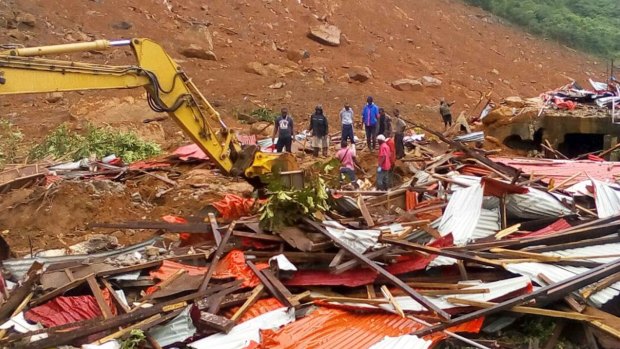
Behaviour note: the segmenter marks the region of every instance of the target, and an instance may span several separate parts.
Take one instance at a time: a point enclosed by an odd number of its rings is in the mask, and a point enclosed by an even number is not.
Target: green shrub
[[[66,124],[63,124],[50,133],[41,144],[34,147],[30,153],[30,159],[37,160],[50,156],[59,159],[67,159],[78,160],[83,158],[87,158],[94,154],[99,158],[114,154],[119,157],[124,161],[128,163],[148,158],[160,154],[161,150],[158,144],[140,139],[134,132],[120,132],[110,127],[96,127],[92,125],[88,126],[84,135],[78,133],[70,130]]]
[[[0,120],[0,169],[3,169],[6,164],[15,162],[17,155],[19,143],[22,141],[23,135],[19,129],[18,129],[12,124],[7,120]]]

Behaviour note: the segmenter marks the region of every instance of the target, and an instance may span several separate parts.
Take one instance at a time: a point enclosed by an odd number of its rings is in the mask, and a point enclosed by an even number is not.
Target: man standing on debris
[[[441,98],[439,111],[440,111],[444,125],[445,130],[447,130],[449,126],[452,126],[452,116],[450,107],[455,103],[454,101],[450,103],[446,102],[445,98]]]
[[[404,147],[404,134],[406,129],[406,125],[405,121],[401,118],[399,109],[394,109],[393,113],[395,120],[395,130],[394,134],[395,150],[395,155],[397,159],[401,159],[405,156]]]
[[[352,144],[355,144],[354,134],[353,127],[353,119],[354,113],[352,109],[349,104],[350,103],[345,103],[344,108],[340,112],[340,118],[342,126],[341,138],[342,142],[347,142],[349,138]]]
[[[294,125],[292,117],[288,113],[288,108],[281,108],[281,115],[276,119],[275,124],[274,130],[272,136],[272,141],[273,143],[277,133],[278,137],[278,140],[276,144],[276,151],[280,154],[285,147],[287,152],[292,153],[292,137],[294,137]]]
[[[317,104],[314,114],[312,114],[310,122],[309,132],[312,132],[313,140],[313,154],[316,158],[319,154],[319,150],[322,149],[322,155],[327,157],[328,149],[328,121],[323,112],[322,106]]]
[[[391,157],[389,145],[386,143],[386,139],[384,135],[377,136],[377,141],[379,145],[378,165],[376,186],[377,190],[383,191],[388,190],[389,186],[389,172],[391,169],[392,165],[390,161]]]
[[[361,167],[357,160],[356,156],[356,152],[355,145],[348,146],[347,141],[343,140],[341,143],[341,148],[336,154],[336,158],[340,161],[341,165],[340,172],[341,176],[347,177],[352,184],[357,188],[356,179],[355,168],[356,164],[360,169]]]
[[[378,124],[379,122],[378,134],[382,134],[383,135],[387,138],[391,137],[392,130],[391,121],[391,116],[387,115],[384,109],[380,107],[379,111],[379,115]]]
[[[369,96],[367,99],[367,103],[362,111],[362,121],[365,128],[367,144],[370,151],[374,151],[376,144],[376,127],[379,110],[377,106],[373,102],[373,97]]]

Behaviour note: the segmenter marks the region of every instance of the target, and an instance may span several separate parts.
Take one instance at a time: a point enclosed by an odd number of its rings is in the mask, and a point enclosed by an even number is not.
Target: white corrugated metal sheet
[[[599,218],[607,218],[617,214],[620,212],[620,191],[615,190],[612,186],[606,183],[593,179],[592,183],[595,189],[595,200],[597,209],[597,213]]]
[[[379,342],[371,346],[369,349],[393,349],[397,348],[408,349],[429,349],[433,342],[430,340],[425,340],[416,336],[412,335],[405,335],[398,337],[390,337],[386,336]]]
[[[480,216],[470,240],[471,241],[491,236],[497,233],[501,229],[499,209],[488,210],[483,208],[481,212]]]
[[[488,289],[489,293],[446,295],[439,297],[424,297],[440,308],[446,310],[460,306],[448,302],[446,298],[455,297],[478,301],[491,301],[516,291],[524,289],[530,285],[530,278],[524,276],[487,283],[480,283],[464,289]],[[409,296],[399,296],[395,298],[403,310],[416,312],[420,312],[426,310],[423,306]],[[380,305],[380,307],[389,311],[394,311],[393,307],[388,304]]]
[[[285,308],[280,308],[264,314],[235,326],[230,333],[226,334],[218,333],[189,344],[190,347],[198,349],[241,349],[247,347],[252,340],[260,344],[260,330],[272,329],[276,329],[291,322],[295,321],[295,312],[294,308],[289,309]]]
[[[538,278],[538,274],[543,274],[554,283],[560,282],[579,274],[583,274],[589,272],[589,268],[582,267],[560,266],[542,263],[515,263],[506,265],[506,269],[511,272],[529,277],[540,285],[546,285],[543,281]],[[620,281],[590,296],[590,299],[598,308],[620,294]]]
[[[482,187],[479,183],[455,192],[450,199],[442,218],[438,229],[442,237],[452,232],[455,246],[461,246],[467,243],[473,234],[476,224],[479,220],[483,196],[483,191]]]
[[[192,336],[196,333],[196,328],[193,324],[190,314],[191,305],[189,306],[176,317],[164,325],[156,326],[150,329],[148,332],[161,347],[164,347],[177,342],[181,342]]]
[[[563,205],[552,195],[546,192],[533,188],[529,188],[529,192],[525,194],[510,194],[507,196],[506,205],[508,213],[517,217],[527,219],[535,219],[549,217],[557,217],[571,214],[571,211]],[[570,199],[568,196],[564,198]]]
[[[380,234],[380,230],[357,230],[346,228],[339,223],[334,221],[324,221],[323,224],[326,228],[326,229],[343,243],[360,253],[364,253],[371,247],[377,244]]]

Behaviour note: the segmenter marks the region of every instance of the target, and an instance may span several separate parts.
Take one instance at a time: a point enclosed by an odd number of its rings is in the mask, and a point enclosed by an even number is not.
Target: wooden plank
[[[521,225],[522,224],[518,223],[504,229],[495,234],[495,237],[498,241],[499,240],[518,231]]]
[[[567,322],[563,320],[559,320],[555,322],[555,324],[554,329],[550,337],[545,344],[543,348],[544,349],[552,349],[556,348],[557,343],[564,328]]]
[[[16,316],[25,309],[28,304],[32,298],[34,294],[33,292],[30,292],[23,300],[13,312],[10,317],[11,318],[15,317]],[[6,334],[7,330],[5,329],[1,329],[0,332],[0,339],[4,338]]]
[[[586,287],[580,291],[582,297],[587,300],[593,294],[603,289],[608,287],[617,282],[620,281],[620,273],[617,273]]]
[[[94,276],[94,274],[90,274],[86,279],[86,280],[97,303],[103,315],[104,319],[109,319],[113,317],[112,311],[109,306],[106,302],[102,292],[99,285]]]
[[[330,270],[335,274],[339,274],[351,269],[361,264],[360,260],[354,258],[341,264],[340,264],[333,267],[332,268],[330,264]],[[384,255],[393,249],[391,247],[386,247],[375,251],[371,251],[364,254],[365,257],[369,259],[373,259],[380,256]],[[345,249],[340,249],[343,250]]]
[[[384,296],[392,306],[397,314],[404,318],[405,316],[404,312],[403,312],[402,308],[393,296],[391,292],[389,290],[386,285],[382,285],[380,289],[382,293]]]
[[[284,305],[288,307],[295,307],[299,306],[299,302],[292,300],[293,297],[289,290],[277,279],[273,273],[268,269],[259,270],[251,261],[246,261],[247,264],[258,277],[265,286],[270,293]]]
[[[372,299],[362,298],[349,297],[331,296],[313,296],[312,299],[315,300],[321,300],[327,302],[350,303],[359,304],[378,305],[390,303],[389,299],[383,298],[376,298]]]
[[[250,296],[242,306],[235,312],[231,318],[231,320],[236,322],[238,319],[242,317],[245,313],[260,297],[264,290],[265,287],[262,283],[255,287]]]
[[[219,231],[219,227],[216,218],[214,214],[210,212],[211,213],[208,213],[209,222],[211,227],[216,244],[218,247],[220,245],[222,241],[222,237]]]
[[[235,322],[228,319],[222,316],[202,311],[200,314],[199,324],[215,330],[219,332],[229,333],[235,325]]]
[[[100,345],[107,342],[121,337],[135,329],[139,328],[144,325],[151,323],[161,318],[163,316],[160,314],[156,314],[135,324],[128,326],[105,337],[97,341],[95,344]]]
[[[406,241],[390,239],[381,239],[382,242],[390,243],[391,244],[409,248],[416,250],[425,252],[431,254],[441,255],[457,259],[494,267],[503,268],[502,264],[489,259],[483,258],[473,255],[465,253],[458,252],[454,252],[449,250],[436,248],[429,246],[425,246],[413,243]]]
[[[225,234],[217,248],[217,249],[210,264],[206,275],[204,280],[199,289],[200,292],[206,290],[219,261],[225,250],[236,224],[236,220],[230,223],[228,228]]]
[[[368,227],[373,227],[375,224],[367,208],[364,200],[362,196],[358,196],[357,202],[363,217]]]
[[[346,250],[342,249],[340,249],[336,255],[330,263],[328,267],[331,269],[332,269],[341,263],[342,259],[344,258],[346,254]]]
[[[240,237],[269,241],[278,242],[284,242],[284,239],[283,239],[279,236],[267,234],[253,233],[249,232],[237,231],[233,231],[233,236]]]
[[[613,261],[596,268],[590,269],[587,273],[579,274],[558,283],[540,288],[528,294],[519,296],[497,304],[489,308],[483,309],[466,314],[447,322],[435,325],[413,332],[412,335],[422,336],[441,331],[449,327],[464,323],[474,319],[496,313],[524,303],[533,299],[542,304],[551,302],[560,298],[564,295],[572,292],[603,278],[620,271],[620,261]],[[552,292],[560,287],[563,292]]]
[[[426,296],[450,295],[463,294],[483,294],[491,292],[489,289],[451,289],[453,290],[447,289],[442,290],[418,290],[419,293]]]
[[[571,294],[567,294],[564,298],[565,303],[576,312],[581,313],[583,312],[586,306],[586,304],[582,304]],[[538,278],[547,285],[550,285],[554,283],[545,275],[541,273],[541,274],[538,275]]]
[[[367,298],[371,300],[376,298],[376,294],[375,292],[374,285],[372,284],[368,284],[370,285],[366,285]]]
[[[428,310],[436,313],[441,319],[450,319],[450,315],[425,298],[406,284],[401,280],[388,272],[388,271],[376,264],[374,262],[347,245],[340,242],[340,240],[333,235],[319,224],[307,218],[303,220],[333,240],[336,244],[345,249],[351,254],[387,279],[393,284],[401,289]]]
[[[86,276],[75,280],[63,286],[46,293],[39,297],[33,300],[30,305],[35,306],[42,304],[54,298],[63,294],[68,291],[81,285],[86,282],[87,278],[95,274],[90,274]]]
[[[28,296],[33,290],[34,285],[37,283],[41,276],[43,271],[43,264],[38,262],[34,262],[26,274],[20,286],[17,287],[10,295],[8,299],[0,308],[0,323],[4,323],[10,318],[13,313]]]
[[[599,318],[575,312],[568,312],[522,306],[515,306],[504,310],[519,313],[537,315],[550,317],[576,320],[583,321],[588,321],[601,320]],[[454,304],[467,305],[483,308],[490,308],[495,306],[499,303],[478,301],[467,299],[461,299],[457,297],[448,297],[447,301]]]

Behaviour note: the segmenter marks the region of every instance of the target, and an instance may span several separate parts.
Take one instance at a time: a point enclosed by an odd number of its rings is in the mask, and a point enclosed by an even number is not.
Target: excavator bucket
[[[296,159],[291,153],[267,153],[259,151],[257,146],[246,146],[241,152],[237,154],[231,173],[232,175],[239,176],[244,176],[249,179],[272,173],[274,170],[280,172],[293,171],[299,169]]]

